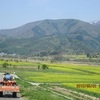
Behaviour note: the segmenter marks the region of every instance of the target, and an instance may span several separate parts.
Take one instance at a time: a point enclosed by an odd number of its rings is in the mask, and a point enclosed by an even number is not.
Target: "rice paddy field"
[[[20,78],[22,80],[26,82],[40,83],[44,87],[48,88],[48,87],[52,87],[53,85],[58,84],[58,87],[61,87],[67,89],[71,89],[71,90],[87,94],[95,97],[100,98],[100,66],[98,65],[81,64],[63,63],[56,63],[44,62],[26,61],[18,61],[20,62],[12,61],[8,61],[9,65],[11,65],[6,68],[3,68],[2,65],[4,62],[5,61],[0,61],[1,72],[5,71],[16,72],[16,73]],[[48,66],[48,69],[42,69],[42,67],[41,66],[44,64]],[[66,100],[64,99],[59,98],[57,99],[53,99],[56,100]],[[54,100],[49,98],[50,99],[43,99],[46,100]],[[43,100],[41,99],[35,99],[38,100]],[[38,66],[40,66],[41,67],[39,69]],[[21,83],[18,80],[19,84]],[[76,99],[74,100],[78,100],[80,99]],[[71,97],[73,98],[72,95]],[[93,100],[92,98],[91,100]],[[99,100],[98,98],[97,100]],[[48,85],[49,83],[49,86]]]

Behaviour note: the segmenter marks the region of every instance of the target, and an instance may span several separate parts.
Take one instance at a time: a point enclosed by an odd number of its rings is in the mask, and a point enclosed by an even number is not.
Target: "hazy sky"
[[[17,27],[27,23],[39,20],[48,19],[70,19],[68,18],[79,19],[85,21],[89,21],[100,20],[100,0],[0,0],[0,29],[7,29]]]

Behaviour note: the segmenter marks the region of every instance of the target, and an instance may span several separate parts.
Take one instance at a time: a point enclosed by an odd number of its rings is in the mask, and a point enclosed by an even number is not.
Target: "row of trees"
[[[100,53],[87,53],[87,57],[90,58],[100,58]]]
[[[38,69],[49,69],[49,67],[45,64],[41,65],[38,65]],[[12,65],[6,62],[5,61],[2,65],[3,68],[8,68],[6,67],[10,66]]]

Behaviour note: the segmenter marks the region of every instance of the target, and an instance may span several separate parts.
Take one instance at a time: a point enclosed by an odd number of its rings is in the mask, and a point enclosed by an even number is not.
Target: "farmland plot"
[[[21,79],[26,82],[30,82],[39,83],[43,84],[41,86],[46,88],[47,89],[52,89],[53,85],[54,87],[56,83],[58,85],[60,86],[57,88],[61,88],[70,89],[67,91],[68,90],[64,90],[68,92],[67,93],[69,93],[68,91],[71,89],[71,90],[76,91],[80,93],[84,93],[95,97],[100,98],[100,66],[94,65],[90,65],[74,64],[69,64],[51,63],[45,63],[48,67],[50,68],[45,70],[36,68],[37,65],[38,67],[38,63],[32,62],[8,62],[14,65],[16,65],[17,66],[13,68],[9,68],[6,70],[10,70],[15,71],[16,68],[16,72]],[[71,95],[65,94],[68,95],[70,97],[74,98],[75,100],[79,100],[76,97],[76,95],[80,95],[79,94],[75,94],[75,96]],[[94,87],[88,86],[90,85],[95,85]],[[45,64],[43,63],[39,63],[40,65]],[[89,85],[84,87],[83,85]],[[52,90],[58,92],[57,89],[56,90]],[[63,92],[60,93],[63,94]],[[74,93],[73,91],[72,94]],[[94,99],[89,99],[92,100]],[[0,63],[2,63],[1,61]],[[49,83],[49,87],[48,85]],[[80,88],[79,86],[80,84]],[[89,100],[88,98],[87,100]]]

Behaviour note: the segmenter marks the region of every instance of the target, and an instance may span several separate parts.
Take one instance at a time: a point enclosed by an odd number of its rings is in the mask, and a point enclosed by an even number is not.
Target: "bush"
[[[2,67],[6,68],[6,67],[10,65],[6,62],[5,61],[2,65]]]
[[[42,69],[48,69],[48,66],[45,64],[43,64],[42,67]]]

